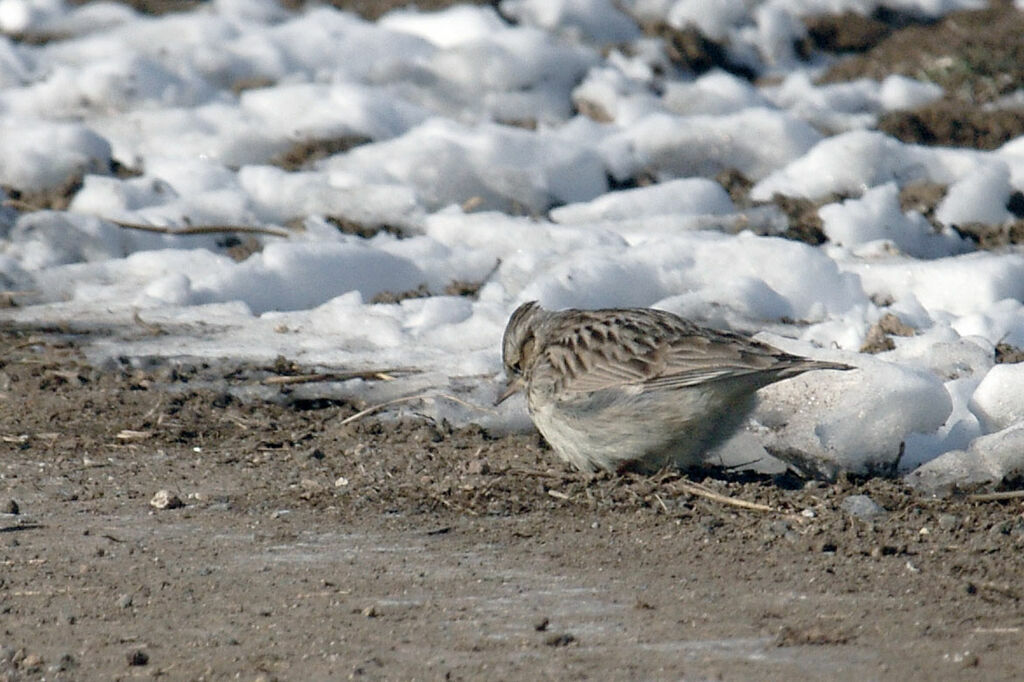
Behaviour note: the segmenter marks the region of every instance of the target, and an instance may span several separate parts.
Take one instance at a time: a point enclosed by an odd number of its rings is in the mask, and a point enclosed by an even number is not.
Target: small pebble
[[[304,489],[305,491],[313,493],[321,492],[323,489],[323,485],[318,481],[308,478],[304,478],[300,480],[300,487]]]
[[[960,520],[958,516],[950,513],[943,513],[938,516],[937,521],[937,525],[944,530],[952,530],[956,528],[960,525]]]
[[[865,520],[873,519],[886,514],[886,510],[869,496],[861,494],[859,495],[851,495],[845,498],[840,505],[841,509],[852,516]]]
[[[575,636],[570,633],[563,633],[561,634],[554,634],[545,639],[545,645],[553,647],[564,647],[576,641]]]
[[[150,501],[150,506],[159,509],[176,509],[184,506],[182,500],[175,494],[166,489],[162,489],[157,492]]]
[[[126,609],[133,605],[133,598],[131,594],[125,594],[121,595],[118,599],[117,604],[119,608]]]
[[[69,653],[64,653],[59,658],[57,663],[53,666],[52,665],[53,672],[64,672],[74,668],[77,666],[77,662],[73,655]]]
[[[488,462],[484,460],[477,459],[475,460],[471,460],[467,465],[466,469],[468,474],[475,475],[485,475],[491,472]]]
[[[822,539],[817,545],[818,551],[825,553],[835,553],[838,548],[836,542],[830,539]]]
[[[27,669],[35,668],[42,665],[43,661],[42,657],[34,653],[32,654],[28,654],[21,660],[21,667]]]
[[[20,508],[18,504],[13,498],[4,503],[1,512],[14,515],[20,514]]]
[[[995,538],[1007,535],[1009,535],[1013,527],[1012,523],[1008,521],[1003,521],[993,525],[989,531],[989,535]]]
[[[980,660],[977,655],[966,651],[961,662],[961,666],[964,668],[974,668],[979,666]]]
[[[129,666],[144,666],[148,664],[149,658],[148,654],[144,651],[140,649],[135,649],[127,653],[127,661]]]

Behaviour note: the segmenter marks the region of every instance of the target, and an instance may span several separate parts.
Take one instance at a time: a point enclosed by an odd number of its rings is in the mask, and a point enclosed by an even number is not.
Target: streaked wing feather
[[[560,390],[567,393],[588,392],[633,386],[680,388],[716,380],[765,372],[786,365],[791,358],[775,349],[737,334],[699,327],[679,318],[655,311],[650,316],[628,318],[629,324],[605,318],[587,319],[563,330],[547,349],[547,361],[558,370]]]
[[[746,367],[723,367],[719,366],[688,370],[655,378],[644,383],[645,388],[656,388],[669,389],[690,387],[720,380],[731,379],[763,373],[770,370]]]
[[[618,387],[643,384],[647,379],[644,375],[636,371],[617,365],[602,363],[581,374],[566,379],[561,387],[563,391],[572,392],[589,392]]]

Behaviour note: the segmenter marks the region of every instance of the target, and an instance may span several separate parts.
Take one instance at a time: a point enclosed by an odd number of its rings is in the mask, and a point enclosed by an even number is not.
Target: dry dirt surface
[[[285,384],[278,401],[239,402],[234,389],[276,376],[274,367],[114,362],[96,369],[85,362],[74,335],[7,330],[0,340],[0,680],[163,679],[185,680],[430,679],[1021,679],[1024,632],[1024,507],[1021,500],[922,499],[895,481],[803,482],[788,478],[590,476],[569,471],[533,436],[494,438],[478,429],[457,430],[413,416],[392,421],[357,416],[361,405],[291,400]]]

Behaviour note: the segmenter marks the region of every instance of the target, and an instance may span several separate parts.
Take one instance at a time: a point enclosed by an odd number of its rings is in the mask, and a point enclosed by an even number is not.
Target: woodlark
[[[669,465],[685,468],[700,466],[707,451],[727,439],[753,410],[757,389],[813,369],[849,370],[852,366],[791,355],[742,335],[700,326],[667,312],[651,309],[619,309],[546,311],[536,301],[522,304],[510,317],[503,339],[503,362],[509,382],[498,402],[525,388],[529,413],[540,432],[558,455],[582,470],[634,470],[648,473]]]

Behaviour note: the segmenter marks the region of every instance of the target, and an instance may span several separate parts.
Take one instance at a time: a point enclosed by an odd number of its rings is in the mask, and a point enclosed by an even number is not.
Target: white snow
[[[502,381],[498,344],[508,315],[521,302],[536,298],[548,307],[656,306],[707,323],[753,333],[791,352],[848,362],[856,371],[811,373],[766,389],[753,422],[720,455],[736,463],[764,457],[764,448],[828,477],[840,471],[907,473],[929,491],[990,482],[1020,470],[1023,377],[1018,365],[996,365],[996,344],[1024,347],[1024,256],[1017,247],[983,253],[953,229],[969,222],[997,228],[1015,219],[1007,204],[1024,186],[1024,137],[991,151],[907,145],[874,129],[881,113],[926,104],[942,95],[937,85],[901,76],[816,86],[822,56],[803,61],[792,49],[806,16],[847,11],[868,15],[881,6],[931,17],[982,4],[973,0],[773,0],[763,3],[674,0],[506,0],[495,7],[458,6],[436,13],[401,8],[374,22],[322,5],[291,13],[270,0],[217,0],[190,11],[156,17],[105,2],[76,6],[55,0],[0,0],[0,29],[10,34],[67,36],[38,44],[0,36],[0,184],[20,200],[0,208],[0,284],[20,306],[0,310],[0,321],[114,330],[155,324],[162,335],[112,334],[91,338],[89,357],[217,357],[270,361],[279,354],[310,367],[416,369],[389,382],[360,381],[296,388],[379,401],[422,393],[413,409],[458,423],[474,421],[500,432],[530,428],[521,399],[490,407]],[[663,43],[643,35],[632,17],[697,28],[723,45],[730,60],[765,78],[752,82],[719,69],[694,75],[671,64]],[[829,243],[818,248],[781,238],[789,219],[776,205],[738,206],[715,177],[730,169],[753,181],[752,198],[766,203],[776,194],[829,202],[819,210]],[[870,327],[890,312],[915,331],[875,357],[858,353]],[[948,188],[931,221],[900,206],[900,189],[920,181]],[[355,145],[290,172],[275,164],[295,144],[339,140]],[[21,203],[79,177],[83,184],[66,210],[28,211]],[[192,226],[261,227],[268,234],[189,233]],[[338,221],[383,230],[369,239],[341,232]],[[449,284],[482,283],[476,297],[449,295]],[[396,303],[373,303],[375,295],[418,292]],[[110,220],[167,228],[161,233],[122,228]]]
[[[108,171],[111,159],[111,146],[107,141],[85,126],[79,124],[40,120],[29,120],[18,117],[5,117],[0,123],[0,183],[18,189],[45,189],[55,187],[72,175]]]
[[[912,211],[904,213],[899,208],[899,188],[893,181],[868,190],[860,197],[821,207],[818,212],[823,222],[823,231],[832,243],[849,247],[859,246],[882,240],[890,242],[903,253],[920,258],[936,258],[967,250],[970,245],[947,227],[942,233],[936,233],[929,222],[919,213]]]
[[[987,432],[994,432],[1024,421],[1024,400],[1020,400],[1024,393],[1024,364],[1002,364],[991,368],[972,395],[970,402],[970,409],[977,417]]]
[[[968,489],[977,485],[1019,478],[1024,472],[1024,424],[1018,423],[1001,431],[976,438],[966,450],[951,450],[932,460],[910,473],[907,478],[910,484],[928,493],[941,493],[960,488]]]
[[[912,434],[931,433],[942,427],[952,413],[952,401],[942,382],[932,374],[875,359],[842,356],[827,358],[856,363],[858,370],[839,373],[833,372],[801,377],[768,387],[763,391],[772,398],[762,403],[756,420],[766,428],[765,438],[769,451],[787,454],[809,472],[831,477],[844,470],[863,474],[886,473],[896,470],[904,451],[904,443]]]
[[[646,187],[607,193],[588,202],[564,206],[551,210],[550,215],[554,221],[562,223],[582,223],[668,215],[688,215],[729,214],[736,210],[733,203],[721,185],[703,178],[688,178],[668,181]]]

